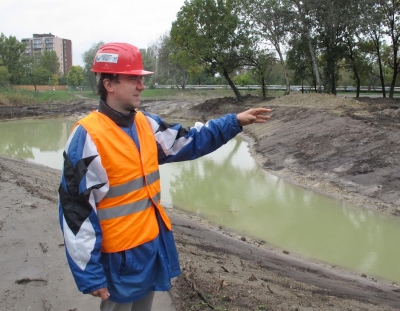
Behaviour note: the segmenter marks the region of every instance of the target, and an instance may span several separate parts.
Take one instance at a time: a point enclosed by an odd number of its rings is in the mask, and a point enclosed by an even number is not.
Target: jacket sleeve
[[[158,150],[159,164],[189,160],[195,159],[214,151],[226,143],[242,131],[242,127],[239,125],[235,114],[228,114],[220,118],[211,120],[205,123],[196,122],[193,127],[184,128],[181,124],[169,124],[163,121],[160,117],[152,115],[146,112],[143,112],[151,126],[157,142]]]
[[[64,152],[64,162],[61,183],[59,189],[59,220],[65,243],[67,259],[78,289],[84,293],[88,293],[107,286],[106,277],[100,260],[102,235],[99,220],[97,216],[96,202],[100,201],[108,191],[109,185],[106,173],[101,164],[100,158],[95,145],[83,127],[78,124],[71,134],[67,142]]]

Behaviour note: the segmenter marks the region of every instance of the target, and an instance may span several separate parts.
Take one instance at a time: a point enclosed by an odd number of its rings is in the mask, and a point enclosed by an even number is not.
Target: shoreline
[[[268,302],[275,306],[282,304],[283,307],[270,310],[285,310],[290,309],[288,304],[302,306],[311,305],[324,310],[342,310],[349,305],[357,306],[363,310],[382,310],[383,304],[386,310],[395,310],[400,307],[399,287],[395,285],[353,273],[338,267],[334,268],[320,262],[314,262],[249,239],[243,242],[239,236],[223,228],[216,228],[207,221],[176,210],[165,209],[172,220],[182,271],[182,275],[175,279],[170,293],[177,310],[185,310],[203,300],[197,296],[185,299],[194,289],[192,284],[196,284],[197,294],[211,293],[213,305],[218,304],[229,296],[232,310],[253,310],[250,304],[260,305]],[[87,306],[94,303],[88,295],[75,297],[78,293],[66,263],[61,234],[58,223],[57,192],[60,171],[22,160],[0,157],[0,183],[2,205],[7,215],[1,221],[2,251],[7,254],[7,259],[0,268],[0,274],[6,276],[0,283],[0,287],[18,296],[26,298],[20,300],[20,305],[28,299],[39,299],[38,304],[46,301],[58,310],[67,307],[78,306],[77,311],[89,310]],[[27,223],[20,236],[13,235],[15,222]],[[30,286],[21,286],[13,282],[26,278],[33,280],[45,280],[44,284],[38,281],[32,281]],[[15,242],[22,246],[18,252],[29,251],[26,255],[15,257]],[[10,273],[17,268],[17,274]],[[293,292],[297,298],[293,301]],[[10,287],[10,280],[15,284]],[[66,290],[67,294],[60,294]]]
[[[398,198],[396,202],[388,202],[371,192],[379,193],[382,184],[368,185],[368,181],[363,180],[359,183],[354,183],[351,179],[353,172],[347,176],[341,176],[340,168],[350,164],[343,162],[338,165],[337,172],[328,172],[322,168],[311,165],[302,159],[302,163],[290,155],[294,151],[285,146],[286,150],[278,155],[271,156],[262,145],[264,141],[271,140],[280,147],[281,142],[276,131],[281,125],[281,120],[270,126],[276,120],[272,119],[265,124],[249,125],[240,133],[249,143],[249,152],[261,169],[292,184],[317,193],[352,205],[360,208],[394,216],[400,216],[400,177],[398,180],[394,196]],[[239,107],[234,104],[224,105],[216,111],[208,111],[192,108],[179,102],[148,103],[142,106],[151,113],[184,121],[196,121],[206,119],[216,118],[226,113],[237,112],[252,108],[260,104],[258,101],[243,104]],[[325,119],[343,119],[341,111],[331,111],[331,107],[320,109],[316,109],[314,119],[318,119],[322,114]],[[300,109],[292,105],[282,104],[276,105],[276,100],[271,102],[261,102],[261,107],[272,107],[275,114],[287,109]],[[292,133],[284,143],[287,144],[296,139],[296,133]],[[365,176],[368,180],[370,174],[361,171],[359,176]],[[278,150],[269,144],[269,150],[275,153]],[[357,125],[360,131],[365,130],[363,124]],[[400,139],[398,139],[397,149],[400,154]],[[272,135],[262,134],[272,130]],[[202,106],[198,102],[196,106]],[[382,172],[383,176],[388,172]],[[295,124],[288,127],[293,128]]]
[[[190,120],[203,120],[261,105],[274,108],[274,118],[264,125],[249,125],[241,135],[249,142],[249,152],[260,168],[294,185],[349,203],[359,208],[394,216],[400,215],[400,184],[395,174],[399,167],[396,153],[400,153],[399,129],[391,129],[393,120],[381,121],[380,117],[393,114],[382,108],[374,115],[374,110],[359,120],[361,113],[366,114],[366,105],[352,102],[347,106],[332,97],[320,95],[314,102],[300,103],[298,95],[266,102],[251,98],[248,102],[239,105],[226,99],[219,99],[206,103],[177,101],[143,102],[143,108],[162,117]],[[240,236],[225,228],[217,228],[208,221],[177,210],[166,209],[172,220],[183,274],[174,281],[171,294],[177,310],[208,310],[212,305],[215,309],[244,310],[304,310],[310,308],[318,310],[400,310],[400,289],[396,284],[351,272],[343,268],[328,265],[250,238],[243,242]],[[58,182],[60,171],[26,161],[0,157],[0,192],[4,212],[0,221],[1,249],[7,256],[0,272],[6,278],[0,283],[4,292],[9,293],[2,304],[8,309],[26,309],[28,299],[46,307],[49,303],[56,310],[67,309],[90,310],[93,302],[85,295],[80,302],[75,298],[78,293],[65,262],[56,209]],[[52,105],[25,115],[18,115],[21,109],[6,108],[7,112],[19,118],[55,117],[76,119],[98,106],[96,101],[66,105]],[[36,279],[27,286],[20,286],[14,282],[23,278]],[[17,223],[27,225],[16,234]],[[394,167],[382,162],[386,158],[390,160]],[[24,297],[15,303],[13,296]],[[374,126],[379,121],[387,127]],[[372,123],[371,115],[379,119]],[[290,101],[290,105],[280,102],[284,100]],[[215,106],[215,101],[225,102]],[[53,231],[60,234],[48,236]],[[345,126],[346,132],[340,132]]]

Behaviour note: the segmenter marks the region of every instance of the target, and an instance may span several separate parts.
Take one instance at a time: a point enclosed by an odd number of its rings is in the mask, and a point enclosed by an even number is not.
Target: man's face
[[[115,81],[112,82],[113,93],[112,94],[112,108],[120,112],[126,113],[131,111],[139,107],[141,93],[145,88],[142,81],[142,76],[132,75],[127,75],[119,74],[118,77],[119,82]]]

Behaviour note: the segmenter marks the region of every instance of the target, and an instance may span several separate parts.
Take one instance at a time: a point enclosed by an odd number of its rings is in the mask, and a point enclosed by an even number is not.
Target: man
[[[197,123],[195,127],[187,129],[178,124],[169,125],[158,117],[138,110],[141,93],[145,88],[141,77],[152,73],[143,69],[141,53],[136,47],[125,43],[110,43],[102,46],[96,54],[92,70],[96,75],[100,100],[98,109],[76,123],[65,147],[63,173],[59,193],[59,220],[64,237],[68,262],[79,290],[86,294],[101,298],[100,310],[115,311],[150,310],[155,291],[166,291],[170,289],[170,280],[181,273],[170,220],[160,204],[160,185],[158,164],[196,159],[217,149],[239,133],[246,124],[266,122],[270,117],[264,115],[272,110],[263,108],[251,109],[238,114],[229,114],[205,124]]]

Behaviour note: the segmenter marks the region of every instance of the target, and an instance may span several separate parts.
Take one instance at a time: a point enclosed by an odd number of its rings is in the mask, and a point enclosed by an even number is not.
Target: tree
[[[304,43],[307,43],[309,53],[306,53],[311,57],[312,68],[311,72],[313,72],[315,77],[314,82],[316,83],[312,83],[316,86],[318,94],[322,92],[322,84],[321,75],[317,60],[315,49],[315,40],[312,40],[311,35],[312,27],[313,23],[307,11],[307,6],[305,6],[304,2],[300,0],[289,0],[293,4],[292,11],[297,17],[292,24],[292,33],[300,33],[301,35],[303,43],[302,42],[300,45],[305,53],[303,42]],[[299,54],[295,51],[292,51],[292,55]],[[292,65],[296,65],[293,62]]]
[[[360,93],[361,82],[367,80],[372,67],[367,54],[363,48],[363,43],[365,40],[365,36],[360,35],[363,30],[367,29],[370,25],[374,23],[373,13],[368,9],[372,6],[374,6],[375,0],[358,0],[353,2],[353,5],[348,7],[358,18],[351,17],[349,20],[345,21],[345,29],[342,38],[342,43],[343,47],[342,49],[345,62],[346,68],[352,71],[354,80],[356,81],[357,90],[356,97],[359,97]],[[360,8],[364,8],[361,11]]]
[[[52,76],[49,84],[53,86],[58,85],[59,83],[59,79],[58,75],[54,75],[54,73]]]
[[[348,9],[346,3],[349,1],[343,0],[335,0],[331,1],[326,0],[322,1],[312,0],[307,0],[307,9],[312,16],[313,22],[315,26],[315,30],[318,34],[318,40],[323,51],[322,59],[324,60],[324,92],[334,94],[336,94],[337,70],[337,62],[342,58],[341,43],[344,27],[342,16],[346,15],[344,11]]]
[[[246,63],[251,69],[250,71],[253,75],[257,82],[257,83],[261,85],[261,90],[262,98],[266,100],[267,92],[267,85],[266,81],[275,63],[276,65],[276,59],[274,55],[268,50],[260,48],[254,40],[252,46],[250,46],[248,51],[244,54],[248,56]]]
[[[351,70],[349,70],[347,65],[345,64],[342,65],[339,71],[339,80],[338,84],[343,87],[344,91],[347,91],[347,88],[353,86],[354,84],[354,76]]]
[[[64,73],[64,75],[58,77],[58,85],[67,85],[68,83],[67,77]]]
[[[71,86],[80,86],[84,80],[84,71],[82,67],[80,66],[71,66],[70,70],[67,75],[68,85]]]
[[[49,85],[49,81],[51,81],[52,73],[48,70],[42,67],[36,67],[38,68],[34,68],[31,73],[32,74],[31,78],[31,82],[34,86],[36,92],[36,86],[39,85]]]
[[[158,83],[165,82],[168,84],[173,84],[183,89],[185,88],[191,73],[197,73],[198,61],[185,52],[178,46],[173,44],[170,36],[166,33],[158,39],[158,42],[151,47],[152,51],[156,59],[154,81]]]
[[[40,59],[40,66],[45,69],[46,69],[53,74],[58,75],[60,70],[60,64],[58,58],[58,57],[55,51],[44,51]]]
[[[104,42],[100,41],[98,42],[93,44],[90,49],[86,51],[82,54],[82,58],[84,63],[84,72],[83,70],[84,79],[87,85],[92,89],[93,93],[95,93],[96,87],[96,83],[95,74],[89,70],[93,67],[93,63],[96,53],[103,44],[104,46]]]
[[[232,79],[234,83],[243,87],[249,85],[254,84],[254,82],[249,73],[246,73],[236,76]]]
[[[169,51],[169,47],[168,43],[170,40],[169,34],[162,34],[156,41],[152,43],[151,48],[155,51],[156,57],[156,61],[154,73],[153,78],[154,83],[160,84],[165,83],[168,79],[170,74]]]
[[[260,0],[243,0],[243,9],[245,12],[244,16],[247,16],[247,23],[248,27],[252,27],[253,30],[259,33],[259,35],[273,45],[277,54],[278,54],[279,59],[285,79],[286,89],[285,94],[290,94],[290,84],[288,72],[286,66],[285,60],[283,55],[284,53],[282,46],[286,44],[289,31],[289,27],[292,19],[288,4],[286,1],[276,0],[270,0],[266,1]]]
[[[180,57],[186,61],[191,60],[199,64],[203,65],[208,74],[212,76],[219,74],[225,78],[235,94],[238,100],[242,100],[242,96],[230,77],[234,70],[243,66],[244,57],[241,53],[244,47],[249,46],[249,41],[240,27],[239,12],[240,6],[240,2],[236,0],[193,0],[189,2],[187,0],[177,15],[177,20],[173,22],[170,34],[172,43],[176,50],[180,51]]]
[[[143,65],[145,69],[154,72],[154,75],[149,76],[146,80],[146,84],[154,85],[157,80],[156,75],[157,77],[157,72],[158,66],[157,68],[158,61],[157,57],[159,49],[160,48],[156,44],[152,44],[151,46],[146,49],[140,49],[142,55]]]
[[[338,79],[338,63],[346,56],[354,75],[357,80],[361,72],[357,72],[365,65],[360,62],[361,54],[356,50],[358,38],[357,37],[361,30],[361,25],[368,23],[368,15],[365,8],[372,4],[373,0],[355,0],[351,1],[343,0],[304,0],[306,11],[311,17],[313,28],[317,36],[322,57],[324,61],[324,92],[334,94],[336,94],[336,86]]]
[[[361,81],[366,79],[371,71],[372,70],[371,66],[368,61],[364,54],[360,48],[357,42],[348,37],[345,38],[346,46],[344,53],[347,66],[346,67],[352,71],[354,79],[356,82],[356,97],[358,98],[360,95]]]
[[[35,54],[31,56],[25,55],[21,57],[20,63],[22,64],[23,71],[23,75],[21,79],[21,83],[25,84],[29,84],[33,85],[36,92],[37,88],[37,85],[48,85],[52,77],[52,73],[47,69],[40,66],[41,54]]]
[[[0,58],[0,88],[5,87],[7,87],[9,84],[10,75],[8,71],[7,67],[3,66],[2,60]]]
[[[381,85],[382,92],[382,96],[386,97],[385,79],[383,65],[382,55],[384,43],[384,29],[383,22],[384,16],[382,7],[380,3],[376,3],[365,7],[364,15],[368,16],[369,22],[362,25],[362,33],[367,37],[360,44],[361,49],[365,52],[373,56],[374,60],[377,64],[379,74],[377,74],[372,71],[371,73],[376,76],[379,77],[379,81]]]
[[[388,65],[391,67],[393,71],[391,83],[390,82],[389,98],[393,98],[394,94],[394,88],[396,84],[397,77],[400,71],[400,59],[398,53],[399,53],[400,37],[400,0],[381,0],[380,2],[382,10],[384,17],[383,22],[386,28],[386,35],[388,35],[390,39],[391,43],[392,54],[390,58],[388,58]]]
[[[199,65],[199,60],[194,58],[191,54],[187,53],[179,47],[175,45],[170,41],[168,49],[169,51],[169,57],[168,55],[170,67],[172,73],[175,78],[175,83],[179,88],[185,89],[189,79],[191,73],[195,74],[201,69],[201,65]]]
[[[302,92],[304,92],[304,81],[307,81],[309,85],[313,86],[317,92],[321,92],[321,85],[318,84],[320,80],[316,80],[319,75],[314,73],[314,67],[315,69],[314,61],[311,55],[310,51],[309,42],[304,33],[301,33],[299,37],[295,36],[293,38],[290,42],[291,48],[287,54],[287,66],[294,71],[294,80],[300,81],[302,88]]]
[[[142,56],[143,65],[146,70],[153,71],[154,73],[156,66],[156,51],[154,47],[149,47],[146,49],[140,49]]]
[[[20,42],[13,36],[7,37],[1,32],[0,39],[0,59],[2,60],[3,64],[8,70],[10,74],[10,82],[13,84],[19,84],[22,74],[22,66],[20,62],[20,57],[25,51],[26,45]]]
[[[9,73],[7,67],[3,66],[2,67],[0,63],[0,88],[3,87],[5,87],[9,85],[10,74]]]

